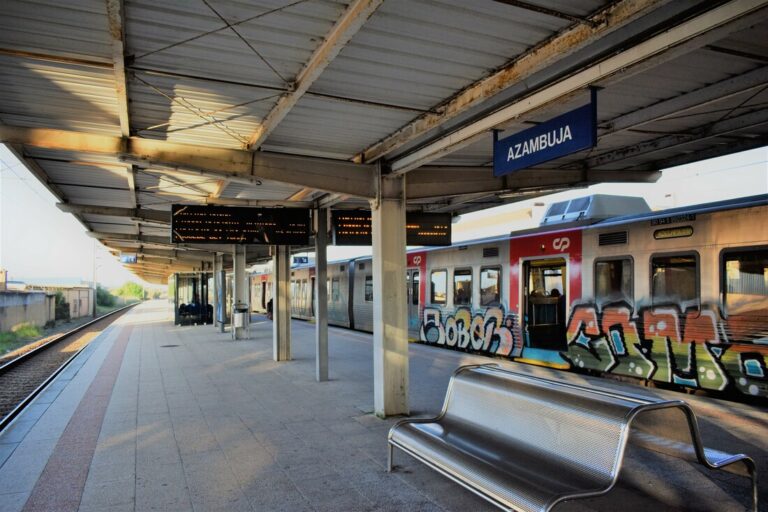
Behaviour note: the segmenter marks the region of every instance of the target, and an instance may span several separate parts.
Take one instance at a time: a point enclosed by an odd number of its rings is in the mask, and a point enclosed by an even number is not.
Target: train
[[[463,351],[570,371],[583,372],[694,392],[701,391],[762,401],[768,397],[768,194],[653,212],[643,199],[596,194],[550,204],[539,228],[442,247],[408,250],[405,280],[410,340],[442,349]],[[373,330],[373,285],[371,256],[328,263],[328,322],[332,325],[369,332]],[[291,268],[291,312],[294,319],[314,319],[314,267],[310,261]],[[251,274],[251,305],[255,312],[265,312],[271,295],[271,274],[267,271]]]

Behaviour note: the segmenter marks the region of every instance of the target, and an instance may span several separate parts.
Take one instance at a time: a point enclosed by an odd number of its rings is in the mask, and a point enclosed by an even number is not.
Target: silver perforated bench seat
[[[392,469],[392,448],[397,447],[501,508],[524,511],[545,511],[564,500],[607,493],[616,483],[631,425],[642,446],[674,455],[692,457],[711,468],[732,467],[735,473],[752,477],[755,510],[757,507],[757,483],[754,463],[747,456],[711,451],[716,461],[708,461],[700,441],[695,418],[687,403],[608,392],[506,371],[493,366],[466,366],[458,369],[452,377],[441,414],[435,419],[409,419],[398,422],[389,432],[389,469]]]

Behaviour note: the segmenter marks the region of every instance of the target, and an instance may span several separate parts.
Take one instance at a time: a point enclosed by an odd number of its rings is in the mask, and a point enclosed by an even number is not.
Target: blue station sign
[[[594,93],[590,103],[533,127],[503,139],[494,141],[494,176],[500,176],[595,146],[597,140],[596,127],[596,103]]]

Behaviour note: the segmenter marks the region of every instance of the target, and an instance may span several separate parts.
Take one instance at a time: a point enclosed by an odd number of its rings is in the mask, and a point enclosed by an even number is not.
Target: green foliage
[[[116,297],[110,293],[107,289],[97,285],[97,306],[115,307],[116,301]]]
[[[70,306],[68,302],[66,302],[63,294],[61,291],[57,291],[55,297],[55,320],[63,320],[70,321]]]
[[[23,323],[17,325],[12,328],[12,332],[20,339],[30,339],[39,337],[41,334],[39,328],[31,324],[27,323]]]
[[[128,299],[142,300],[144,297],[144,290],[142,286],[136,283],[132,282],[127,282],[119,288],[113,291],[115,295]]]

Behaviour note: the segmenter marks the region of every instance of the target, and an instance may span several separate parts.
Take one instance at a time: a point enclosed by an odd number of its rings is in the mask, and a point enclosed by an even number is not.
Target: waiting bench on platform
[[[703,447],[694,413],[688,404],[681,400],[666,400],[608,391],[511,372],[492,365],[463,366],[452,375],[441,414],[433,419],[407,419],[394,424],[389,433],[388,471],[392,470],[393,448],[397,447],[500,508],[524,511],[544,511],[565,500],[606,494],[617,481],[628,439],[631,434],[633,444],[698,462],[711,469],[722,469],[751,478],[754,510],[757,510],[757,476],[754,461],[745,455],[732,455]]]

